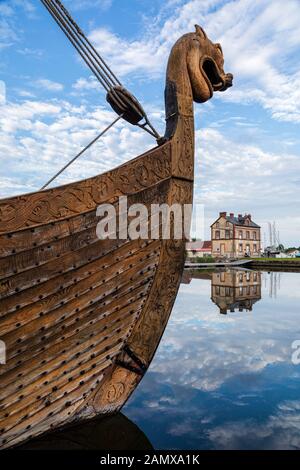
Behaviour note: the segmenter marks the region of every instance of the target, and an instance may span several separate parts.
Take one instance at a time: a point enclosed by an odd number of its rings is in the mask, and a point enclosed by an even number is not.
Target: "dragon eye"
[[[215,46],[219,51],[223,56],[223,51],[221,45],[218,43],[216,43]]]

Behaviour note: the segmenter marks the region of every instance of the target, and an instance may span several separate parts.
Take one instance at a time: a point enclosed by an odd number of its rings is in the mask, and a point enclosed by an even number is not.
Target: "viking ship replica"
[[[193,102],[204,102],[212,97],[214,91],[225,91],[232,83],[232,75],[224,73],[222,47],[210,41],[201,27],[179,39],[171,51],[167,69],[165,98],[166,112],[166,129],[164,137],[159,137],[140,104],[119,82],[63,6],[58,0],[41,0],[102,84],[107,88],[107,99],[120,118],[140,127],[157,138],[157,145],[142,155],[110,171],[85,180],[0,201],[0,338],[6,349],[6,363],[0,366],[0,442],[1,448],[10,448],[50,430],[76,422],[119,411],[142,378],[152,359],[166,325],[176,296],[184,265],[186,240],[168,239],[98,239],[96,232],[98,206],[106,202],[117,206],[120,196],[128,195],[128,204],[141,203],[148,207],[152,204],[192,204],[194,171],[194,129]]]

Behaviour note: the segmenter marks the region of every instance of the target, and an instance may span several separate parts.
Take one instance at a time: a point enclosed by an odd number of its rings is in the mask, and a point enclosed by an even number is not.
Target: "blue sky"
[[[219,212],[252,213],[254,220],[267,231],[267,222],[276,220],[284,245],[300,245],[300,190],[300,139],[299,134],[300,112],[299,66],[300,58],[300,9],[298,0],[285,0],[283,8],[280,0],[128,0],[65,0],[65,4],[122,81],[140,100],[160,131],[164,130],[164,112],[163,97],[165,66],[171,46],[180,35],[193,30],[195,22],[201,24],[214,42],[222,42],[226,71],[234,74],[234,87],[203,105],[196,105],[196,168],[195,201],[205,205],[206,231]],[[106,125],[113,119],[114,115],[106,103],[104,93],[70,45],[39,0],[0,0],[0,158],[0,196],[3,197],[37,189]],[[135,156],[153,145],[153,140],[141,131],[125,123],[121,123],[59,179],[57,183],[64,183],[99,173]]]

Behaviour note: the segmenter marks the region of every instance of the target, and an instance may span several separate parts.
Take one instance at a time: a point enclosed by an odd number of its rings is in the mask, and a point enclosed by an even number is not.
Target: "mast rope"
[[[102,129],[101,133],[97,136],[83,149],[71,160],[58,171],[40,190],[42,190],[46,189],[49,185],[51,183],[61,174],[72,164],[84,153],[94,144],[115,124],[124,116],[120,115],[103,130]]]
[[[71,16],[60,0],[40,0],[58,25],[73,45],[84,61],[107,92],[107,100],[114,110],[126,120],[132,124],[136,125],[147,132],[158,140],[161,138],[149,120],[147,115],[138,101],[123,86],[120,81],[97,51]],[[139,122],[144,119],[144,124]]]

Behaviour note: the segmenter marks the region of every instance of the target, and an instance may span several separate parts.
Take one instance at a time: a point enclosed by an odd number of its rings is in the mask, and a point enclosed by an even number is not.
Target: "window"
[[[248,231],[246,231],[246,239],[250,239],[250,232]]]
[[[256,254],[257,250],[257,245],[255,244],[254,243],[253,248],[253,249]]]
[[[253,239],[256,240],[257,239],[257,235],[256,232],[253,232]]]
[[[242,252],[243,250],[243,244],[239,244],[239,252]]]
[[[220,232],[218,229],[215,233],[215,237],[216,239],[220,239]]]
[[[241,272],[239,275],[239,281],[242,282],[243,282],[243,275]]]
[[[243,232],[241,231],[239,231],[239,239],[242,239],[243,237]]]
[[[216,295],[219,295],[220,293],[220,287],[218,286],[216,286],[215,290],[216,288]]]
[[[219,222],[216,223],[216,228],[219,228],[220,226]]]
[[[256,281],[257,281],[257,273],[254,273],[253,276],[253,280]]]
[[[257,286],[255,286],[257,285],[253,286],[253,293],[256,294],[257,294]]]
[[[249,283],[250,279],[250,272],[247,272],[246,275],[246,279]]]
[[[225,237],[226,239],[230,239],[230,230],[226,230],[225,233]]]
[[[242,295],[243,295],[243,287],[240,287],[239,290],[239,294]]]

